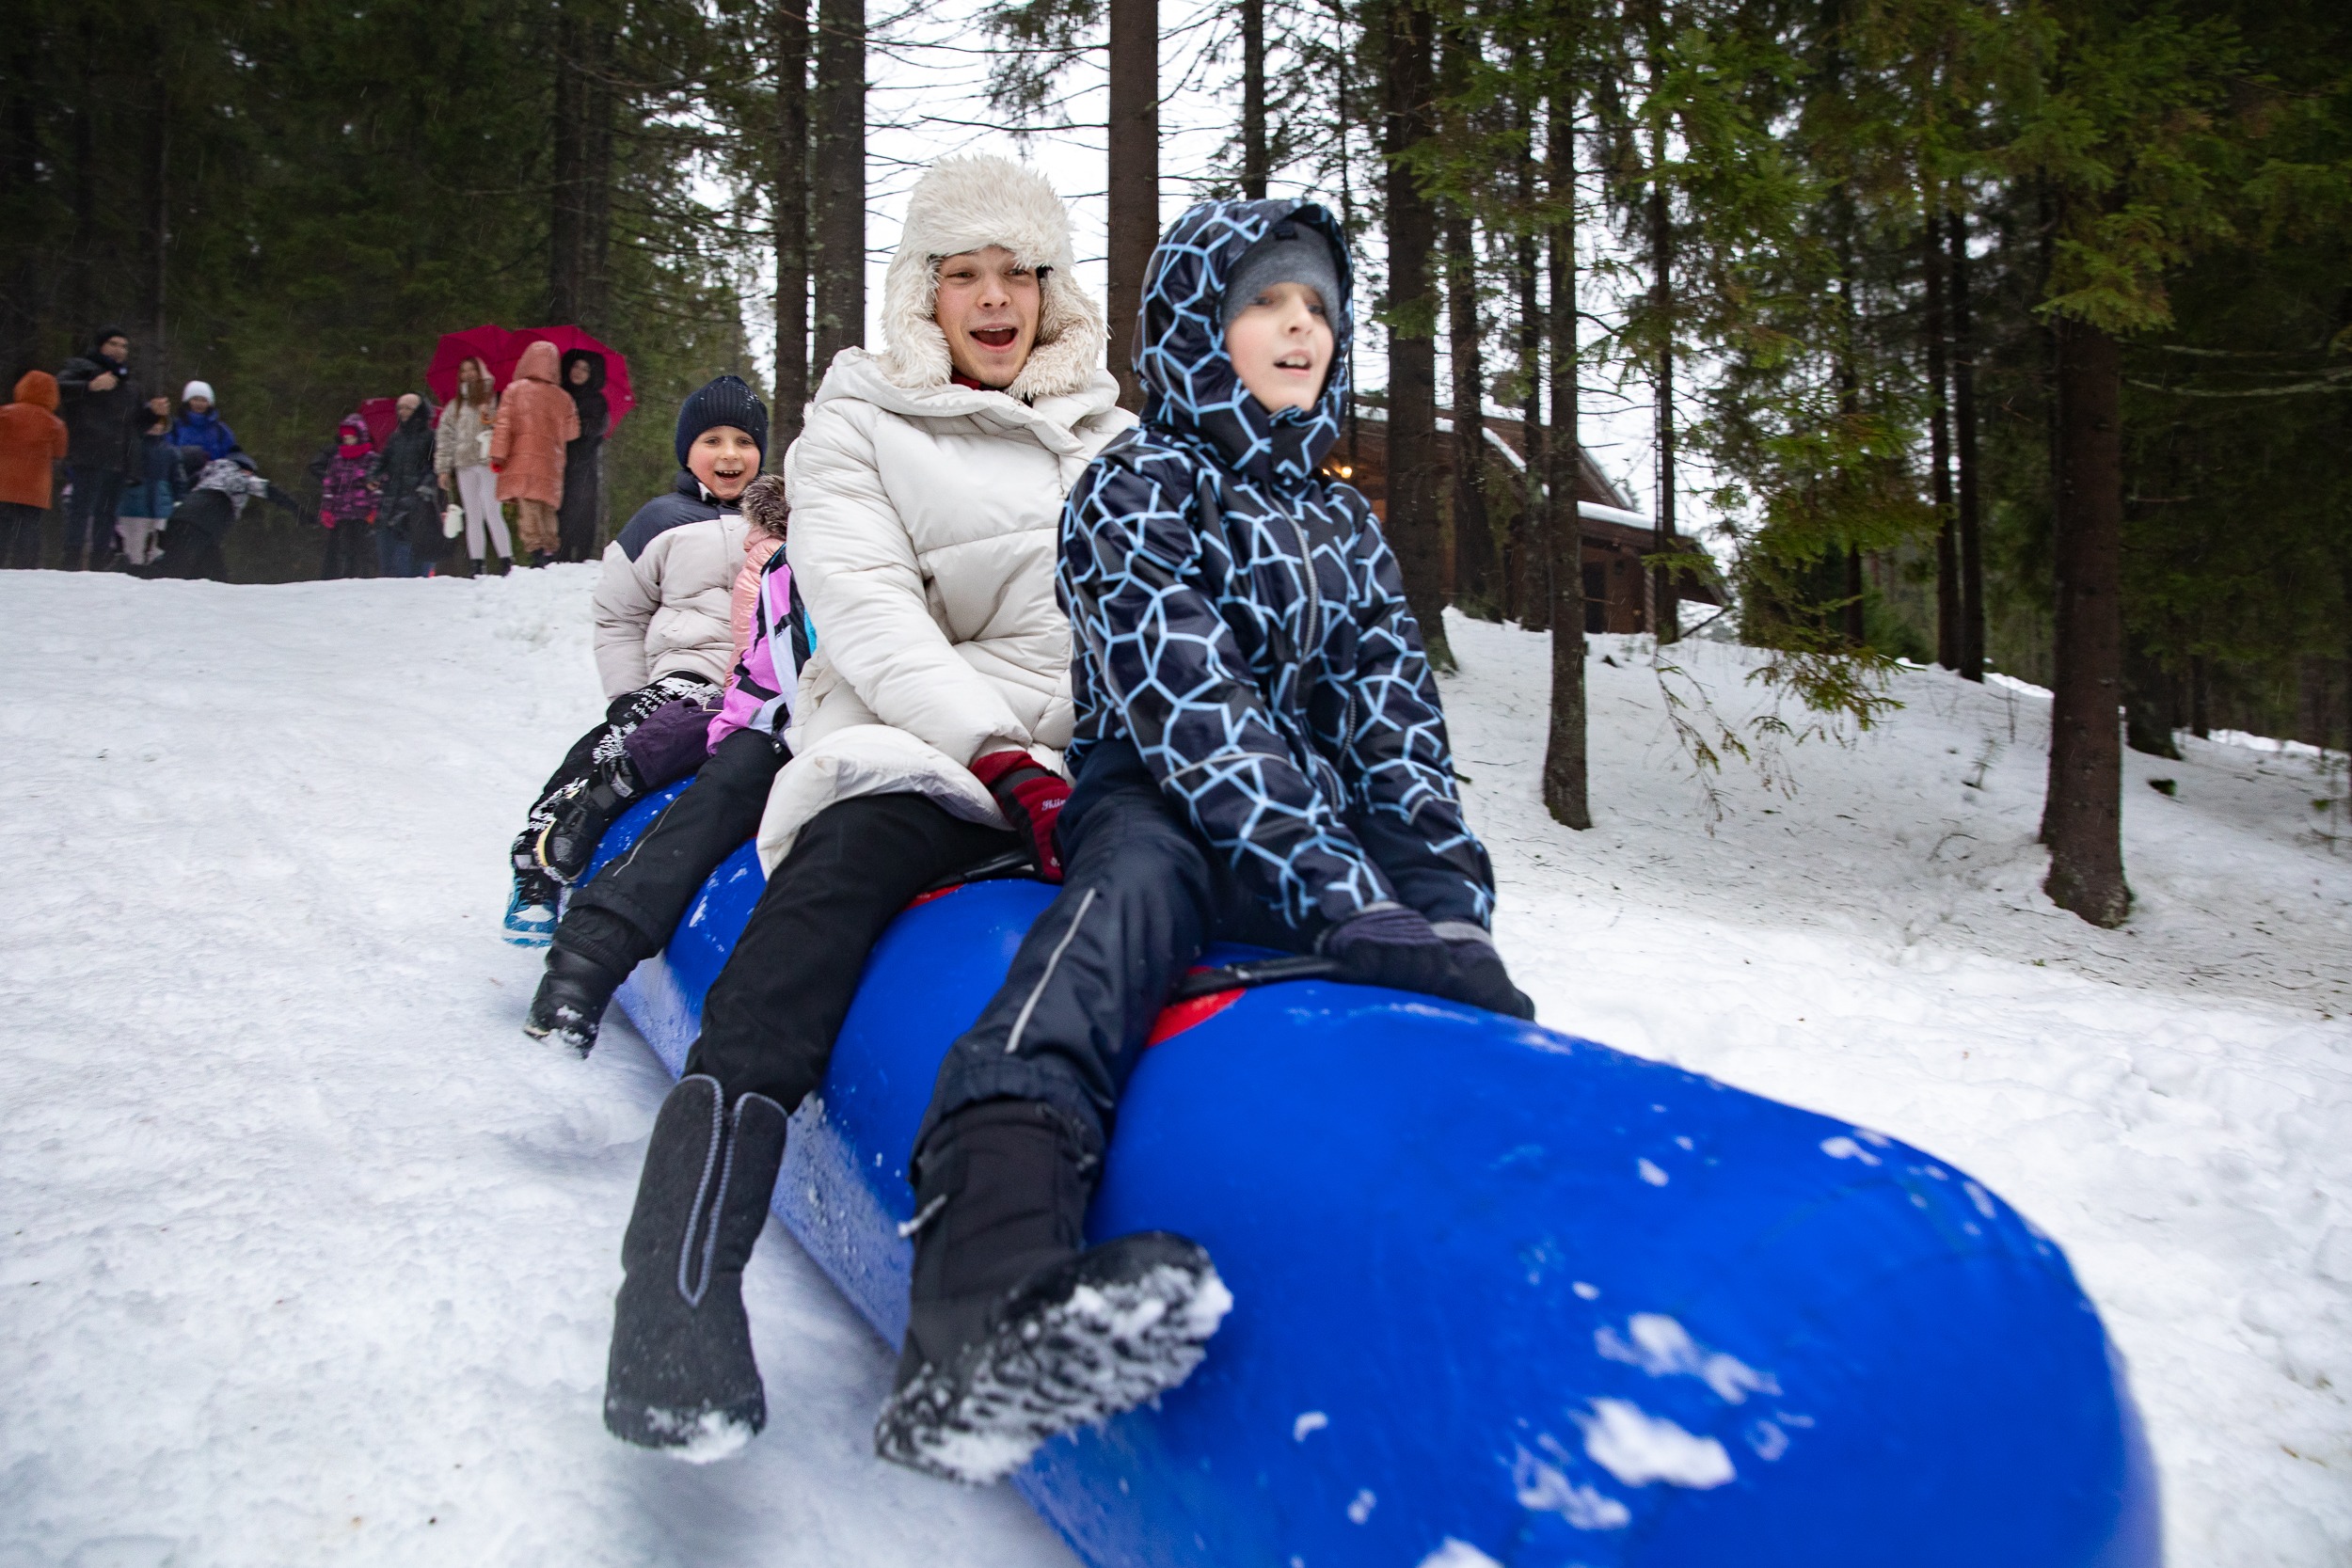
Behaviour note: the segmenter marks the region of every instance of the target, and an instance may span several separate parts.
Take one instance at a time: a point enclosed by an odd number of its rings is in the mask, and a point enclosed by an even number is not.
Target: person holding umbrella
[[[564,352],[562,358],[563,386],[577,410],[579,435],[566,445],[562,496],[557,521],[559,543],[557,560],[569,562],[585,562],[595,554],[600,510],[601,467],[600,450],[609,426],[610,405],[604,390],[609,373],[605,355],[593,350],[576,347]]]
[[[500,403],[487,364],[478,356],[466,358],[459,368],[457,395],[445,408],[436,435],[435,467],[440,491],[456,496],[464,510],[466,544],[475,576],[485,570],[485,535],[503,564],[512,558],[513,546],[499,502],[497,480],[491,467],[491,444]]]
[[[540,339],[525,348],[500,405],[493,431],[490,466],[498,475],[497,498],[516,502],[517,531],[534,566],[544,566],[560,546],[555,512],[563,500],[566,446],[580,436],[580,422],[575,402],[558,385],[558,351],[553,343]]]

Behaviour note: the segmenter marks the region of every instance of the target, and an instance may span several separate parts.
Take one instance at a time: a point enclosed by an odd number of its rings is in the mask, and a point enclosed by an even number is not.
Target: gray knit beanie
[[[1327,237],[1317,228],[1284,221],[1278,224],[1244,253],[1228,281],[1219,311],[1219,329],[1227,327],[1269,287],[1285,282],[1297,282],[1316,292],[1327,315],[1336,315],[1340,305],[1338,271]]]

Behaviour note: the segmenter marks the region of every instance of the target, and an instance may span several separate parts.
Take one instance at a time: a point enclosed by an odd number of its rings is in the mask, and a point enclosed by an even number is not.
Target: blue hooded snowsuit
[[[1059,820],[1065,889],[1028,934],[1003,988],[945,1063],[925,1132],[961,1107],[996,1098],[1048,1101],[1099,1148],[1124,1081],[1174,980],[1218,937],[1302,952],[1349,917],[1390,903],[1419,910],[1442,935],[1483,937],[1494,908],[1491,865],[1462,814],[1442,713],[1396,562],[1364,498],[1318,470],[1340,433],[1348,393],[1349,300],[1326,302],[1340,352],[1313,407],[1270,414],[1243,388],[1225,350],[1219,313],[1227,280],[1254,243],[1307,226],[1329,238],[1344,295],[1349,266],[1334,220],[1314,203],[1218,201],[1193,207],[1162,237],[1146,281],[1135,361],[1148,395],[1143,423],[1104,450],[1073,491],[1063,516],[1057,587],[1073,626],[1074,791]]]

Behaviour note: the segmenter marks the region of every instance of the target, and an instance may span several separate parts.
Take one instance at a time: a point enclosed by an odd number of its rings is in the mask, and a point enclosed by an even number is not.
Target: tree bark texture
[[[1542,417],[1542,350],[1543,318],[1540,296],[1542,245],[1531,227],[1516,236],[1513,251],[1518,312],[1517,332],[1523,466],[1520,514],[1512,531],[1510,614],[1528,631],[1544,632],[1550,626],[1549,548],[1543,517],[1546,441]],[[1529,136],[1517,171],[1519,212],[1532,214],[1535,200],[1533,114],[1524,114],[1521,125]]]
[[[1947,347],[1946,276],[1939,224],[1931,217],[1921,253],[1924,302],[1923,326],[1929,401],[1931,498],[1938,523],[1936,545],[1936,662],[1947,671],[1960,668],[1963,639],[1963,597],[1956,519],[1953,507],[1948,408],[1948,364]]]
[[[1655,394],[1654,424],[1657,471],[1653,552],[1662,556],[1675,549],[1677,534],[1677,419],[1675,404],[1675,347],[1674,237],[1669,196],[1662,182],[1654,181],[1650,191],[1648,218],[1653,280],[1653,306],[1660,323]],[[1652,632],[1661,647],[1677,641],[1679,633],[1678,595],[1673,569],[1661,563],[1652,569]],[[1662,145],[1653,154],[1662,162]]]
[[[1975,382],[1976,352],[1970,310],[1966,217],[1957,211],[1947,214],[1954,458],[1957,466],[1957,509],[1955,517],[1960,572],[1960,629],[1958,672],[1966,679],[1982,682],[1985,669],[1985,616],[1979,505],[1979,460]]]
[[[1550,422],[1546,455],[1544,536],[1548,543],[1550,587],[1551,686],[1543,790],[1546,808],[1555,819],[1575,830],[1588,829],[1585,603],[1577,490],[1581,455],[1579,419],[1575,166],[1573,135],[1574,95],[1567,69],[1556,66],[1548,131],[1547,182],[1551,218],[1549,234]]]
[[[1384,150],[1391,159],[1386,177],[1388,262],[1389,383],[1386,535],[1398,559],[1405,586],[1433,667],[1445,671],[1454,667],[1441,617],[1445,602],[1443,538],[1436,487],[1435,340],[1438,304],[1430,261],[1437,244],[1435,205],[1396,156],[1434,135],[1433,18],[1422,0],[1389,0],[1386,11]]]
[[[814,306],[812,371],[819,376],[841,349],[863,345],[866,325],[866,19],[863,0],[818,0],[815,110],[811,129],[813,211],[811,240]]]
[[[1120,405],[1138,411],[1143,407],[1143,391],[1134,367],[1134,339],[1150,261],[1159,231],[1157,23],[1157,0],[1108,0],[1108,300],[1106,306],[1111,368],[1120,386]]]
[[[1453,531],[1454,549],[1454,603],[1467,614],[1498,621],[1498,558],[1486,499],[1486,444],[1484,418],[1484,368],[1473,222],[1466,209],[1449,203],[1446,227],[1447,297],[1453,417]]]
[[[146,346],[149,386],[167,393],[170,384],[167,329],[167,279],[169,238],[168,124],[168,86],[162,64],[164,40],[159,39],[150,89],[144,166],[146,176],[147,241],[145,302],[149,339]]]
[[[1242,185],[1244,197],[1251,200],[1265,199],[1270,171],[1266,104],[1264,0],[1241,0],[1241,24],[1243,53],[1243,105],[1242,125],[1243,155]]]
[[[2045,888],[2053,901],[2095,926],[2115,927],[2128,916],[2131,902],[2121,848],[2122,628],[2119,602],[2122,499],[2120,350],[2113,337],[2086,324],[2061,318],[2056,325],[2058,439],[2056,505],[2056,665],[2049,766],[2042,835],[2052,855]]]
[[[807,0],[772,0],[770,17],[776,95],[771,201],[777,277],[775,372],[771,449],[779,458],[801,431],[803,409],[809,397],[809,273],[810,166],[808,79],[809,26]]]
[[[555,24],[556,49],[548,311],[551,323],[581,325],[593,332],[610,329],[609,246],[615,95],[612,81],[613,34],[598,8],[577,7],[559,12]]]

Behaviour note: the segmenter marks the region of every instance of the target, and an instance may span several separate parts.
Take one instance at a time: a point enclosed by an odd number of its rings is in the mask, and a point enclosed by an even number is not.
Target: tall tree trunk
[[[863,0],[818,0],[815,112],[812,118],[811,166],[815,198],[811,242],[815,311],[813,370],[819,375],[842,349],[863,345],[866,324],[866,19]]]
[[[1660,324],[1656,373],[1654,423],[1657,467],[1653,553],[1662,556],[1676,550],[1677,477],[1676,452],[1675,364],[1677,333],[1673,277],[1675,246],[1670,202],[1661,176],[1654,174],[1649,198],[1648,223],[1653,277],[1653,308]],[[1652,631],[1660,647],[1677,641],[1679,633],[1678,599],[1674,569],[1660,563],[1652,569]],[[1662,134],[1653,151],[1653,170],[1663,161]]]
[[[2049,767],[2042,835],[2052,855],[2045,890],[2053,901],[2095,926],[2114,927],[2127,918],[2131,901],[2121,851],[2121,723],[2122,634],[2118,596],[2122,514],[2120,350],[2114,338],[2087,324],[2061,318],[2056,325],[2059,440],[2056,502],[2056,664]]]
[[[87,336],[97,328],[100,307],[95,277],[98,207],[95,109],[100,88],[96,79],[98,51],[95,6],[79,9],[77,35],[80,47],[79,92],[71,116],[73,174],[71,188],[72,217],[71,252],[67,260],[72,338],[77,354],[87,347]]]
[[[1956,520],[1953,513],[1948,420],[1946,292],[1941,225],[1930,208],[1921,257],[1925,306],[1923,330],[1925,341],[1929,399],[1931,495],[1937,521],[1937,595],[1936,658],[1942,668],[1957,671],[1962,661],[1963,597]]]
[[[548,266],[546,307],[550,323],[580,325],[594,330],[606,326],[612,136],[612,32],[595,8],[573,7],[559,12],[555,23],[554,99]]]
[[[1543,783],[1544,802],[1553,818],[1577,831],[1591,827],[1587,783],[1587,722],[1584,677],[1586,610],[1577,481],[1581,466],[1574,135],[1574,77],[1565,61],[1552,62],[1546,190],[1549,205],[1549,351],[1551,425],[1547,443],[1545,527],[1550,577],[1551,689]]]
[[[1958,670],[1964,679],[1980,682],[1985,678],[1986,635],[1979,507],[1979,462],[1975,375],[1977,351],[1973,335],[1968,277],[1967,224],[1963,210],[1947,214],[1953,385],[1954,449],[1958,473],[1956,527],[1959,551],[1961,631]]]
[[[1432,667],[1446,671],[1454,667],[1442,619],[1445,598],[1442,529],[1436,495],[1435,356],[1437,301],[1429,262],[1437,239],[1434,205],[1398,155],[1433,135],[1432,19],[1424,0],[1388,0],[1385,15],[1385,102],[1383,150],[1391,157],[1385,182],[1388,254],[1389,388],[1386,534],[1395,553]]]
[[[168,394],[169,381],[167,338],[167,270],[169,240],[168,171],[168,85],[163,64],[166,40],[157,38],[147,114],[145,159],[147,220],[146,298],[148,384],[156,392]]]
[[[1266,114],[1264,0],[1241,0],[1241,24],[1243,53],[1243,107],[1242,123],[1243,155],[1242,185],[1244,197],[1253,200],[1265,199],[1270,170]]]
[[[799,434],[809,393],[809,198],[810,173],[808,75],[809,28],[807,0],[772,0],[770,15],[771,54],[776,78],[776,118],[771,198],[777,284],[775,306],[776,348],[771,446],[779,458]]]
[[[1524,226],[1515,240],[1513,255],[1518,310],[1517,340],[1523,460],[1522,507],[1513,531],[1512,586],[1516,614],[1525,631],[1541,632],[1550,629],[1550,547],[1544,517],[1547,442],[1542,419],[1542,313],[1540,296],[1542,246],[1532,219],[1536,202],[1533,110],[1522,112],[1522,129],[1527,138],[1518,167],[1518,205]]]
[[[1135,329],[1159,228],[1158,153],[1157,0],[1108,0],[1108,318],[1111,368],[1120,384],[1120,405],[1140,411],[1144,392],[1133,364]]]
[[[1454,548],[1454,603],[1464,613],[1493,621],[1501,619],[1497,604],[1498,562],[1486,497],[1486,444],[1484,419],[1484,366],[1473,222],[1469,213],[1457,203],[1447,204],[1446,245],[1453,432],[1453,530]]]

